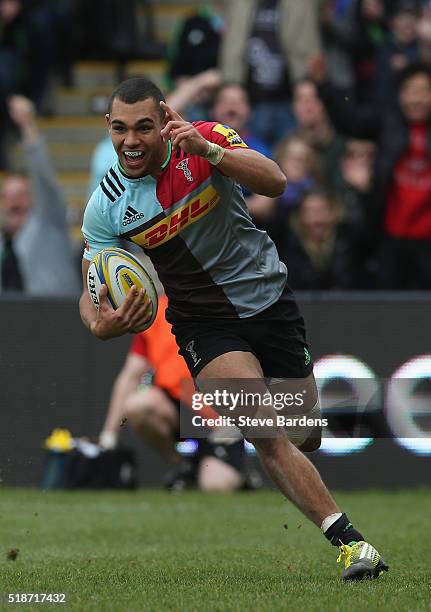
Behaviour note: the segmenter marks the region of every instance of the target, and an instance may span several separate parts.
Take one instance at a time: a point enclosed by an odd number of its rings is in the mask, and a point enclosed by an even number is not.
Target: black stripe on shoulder
[[[108,185],[111,189],[118,197],[121,196],[121,192],[119,190],[110,178],[109,178],[107,174],[104,178],[104,179]]]
[[[125,187],[121,182],[116,172],[115,172],[112,167],[109,171],[109,172],[116,182],[121,191],[125,192]]]
[[[108,190],[104,184],[103,179],[100,183],[100,185],[104,193],[111,201],[111,202],[115,202],[116,200],[116,199]]]

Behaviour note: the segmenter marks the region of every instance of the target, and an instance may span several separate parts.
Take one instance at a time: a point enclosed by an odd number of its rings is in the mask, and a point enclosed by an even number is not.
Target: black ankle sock
[[[352,525],[344,512],[341,517],[324,533],[325,537],[335,546],[339,546],[342,544],[349,544],[352,542],[364,541],[363,537]]]

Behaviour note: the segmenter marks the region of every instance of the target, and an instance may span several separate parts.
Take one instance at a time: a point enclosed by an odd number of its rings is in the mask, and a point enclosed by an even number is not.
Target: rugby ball
[[[139,289],[144,288],[152,306],[151,319],[134,331],[139,332],[144,331],[150,327],[155,319],[158,307],[158,295],[152,279],[138,259],[124,249],[116,248],[109,248],[99,252],[90,263],[87,276],[87,285],[90,296],[96,308],[99,309],[99,294],[101,285],[106,284],[108,291],[107,298],[114,309],[118,308],[122,303],[133,285]]]

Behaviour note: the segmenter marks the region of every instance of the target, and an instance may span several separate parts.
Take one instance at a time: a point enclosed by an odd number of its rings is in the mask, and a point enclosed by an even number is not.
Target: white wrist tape
[[[218,165],[222,160],[225,153],[225,149],[218,145],[214,143],[208,142],[208,149],[207,153],[203,158],[213,165]]]

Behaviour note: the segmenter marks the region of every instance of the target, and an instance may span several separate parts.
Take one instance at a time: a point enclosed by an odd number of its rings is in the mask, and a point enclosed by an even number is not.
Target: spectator
[[[284,239],[278,244],[279,256],[286,263],[289,273],[289,283],[292,288],[298,290],[315,290],[350,289],[359,287],[358,272],[359,268],[352,241],[345,232],[340,222],[342,214],[340,204],[321,189],[314,189],[305,194],[297,210],[291,219],[290,225],[291,231],[285,233]]]
[[[257,224],[268,232],[273,240],[277,241],[278,232],[283,229],[290,213],[297,207],[305,192],[314,185],[317,172],[317,160],[313,147],[298,135],[291,135],[283,140],[277,148],[276,160],[287,177],[287,185],[285,191],[279,198],[275,199],[259,195],[253,195],[247,201],[248,208]]]
[[[216,69],[209,69],[192,77],[186,79],[182,79],[179,85],[166,96],[170,106],[175,109],[190,121],[208,120],[211,106],[214,94],[221,85],[221,72]]]
[[[320,48],[318,31],[317,6],[313,0],[237,0],[227,3],[226,14],[227,31],[223,41],[221,52],[221,66],[225,82],[237,82],[245,86],[249,93],[253,109],[252,123],[255,133],[270,146],[279,141],[293,126],[293,117],[290,109],[291,83],[306,76],[306,61],[310,54],[318,52]]]
[[[344,210],[344,224],[359,237],[365,235],[367,228],[370,212],[369,208],[372,191],[376,146],[371,140],[348,139],[345,144],[345,148],[339,166],[339,171],[333,185],[339,200],[343,202]]]
[[[268,146],[251,130],[250,126],[251,108],[247,91],[243,86],[234,83],[221,85],[216,94],[212,105],[211,118],[221,124],[227,125],[237,132],[249,147],[272,159],[272,153]],[[247,188],[243,187],[244,197],[249,198],[252,194]]]
[[[376,67],[376,56],[381,46],[385,43],[387,36],[387,20],[388,14],[387,5],[384,0],[358,0],[356,6],[355,23],[355,27],[351,43],[350,49],[354,70],[355,89],[354,94],[359,101],[367,101],[373,97],[373,89]]]
[[[203,4],[196,13],[182,22],[174,35],[168,48],[169,71],[168,72],[169,88],[177,88],[184,79],[195,76],[208,70],[217,68],[219,48],[223,21],[220,13],[213,10],[208,4]]]
[[[23,8],[20,0],[0,0],[0,135],[0,169],[6,169],[8,165],[5,146],[5,137],[8,126],[8,117],[6,101],[8,96],[22,88],[27,61],[28,47],[23,18]]]
[[[421,43],[422,61],[423,61],[429,64],[431,63],[431,4],[427,1],[425,5],[422,8],[418,26],[418,32]]]
[[[29,97],[35,104],[39,111],[44,110],[45,95],[48,83],[49,72],[55,56],[55,30],[52,10],[42,2],[35,0],[31,3],[27,3],[22,0],[0,0],[0,153],[0,169],[5,169],[9,166],[5,149],[5,136],[9,127],[6,99],[11,95],[19,93]]]
[[[280,166],[287,178],[287,185],[284,193],[279,197],[277,201],[279,209],[287,212],[296,207],[301,199],[303,194],[313,186],[317,173],[317,159],[313,147],[302,138],[294,134],[288,137],[279,145],[276,158]]]
[[[402,0],[397,3],[389,22],[389,33],[387,41],[380,48],[376,57],[376,67],[374,89],[374,98],[376,102],[385,106],[391,105],[396,97],[398,76],[407,66],[420,60],[421,53],[419,39],[419,10],[416,3],[411,0]]]
[[[66,206],[62,192],[55,181],[48,156],[43,143],[40,138],[35,121],[34,107],[30,100],[20,96],[13,96],[9,103],[10,116],[20,130],[30,173],[30,179],[15,175],[7,177],[0,192],[0,208],[2,215],[2,223],[0,239],[1,264],[0,291],[18,291],[28,295],[49,296],[78,295],[81,285],[77,271],[75,270],[66,217]]]
[[[230,83],[220,85],[215,95],[212,107],[211,115],[213,120],[230,127],[236,131],[247,144],[251,148],[259,152],[268,157],[272,157],[271,151],[267,146],[260,138],[256,136],[250,125],[251,110],[249,98],[247,91],[244,87],[238,84]]]
[[[380,255],[380,287],[398,289],[404,288],[417,289],[431,288],[431,196],[431,69],[424,65],[412,65],[405,70],[400,77],[397,107],[389,111],[380,107],[355,105],[327,83],[321,86],[320,91],[332,120],[338,129],[351,137],[372,139],[378,142],[375,171],[375,183],[373,191],[373,204],[378,228],[382,229],[384,238]],[[309,64],[316,78],[324,82],[324,67],[317,62]],[[369,225],[369,234],[375,244],[379,237]]]
[[[310,79],[303,79],[295,84],[293,92],[293,111],[297,126],[296,132],[313,147],[318,157],[318,164],[320,173],[325,183],[330,183],[333,179],[344,145],[344,139],[336,133],[327,115],[325,107],[318,94],[316,86]]]
[[[355,34],[356,25],[355,16],[357,0],[324,0],[321,4],[321,9],[320,16],[322,35],[325,52],[328,58],[328,69],[330,82],[340,88],[354,90],[354,75],[352,61],[352,44]]]
[[[31,98],[40,111],[48,81],[49,70],[53,62],[56,36],[54,22],[54,13],[45,2],[34,0],[30,3],[19,0],[0,0],[0,89],[5,96],[15,93],[23,94]]]

